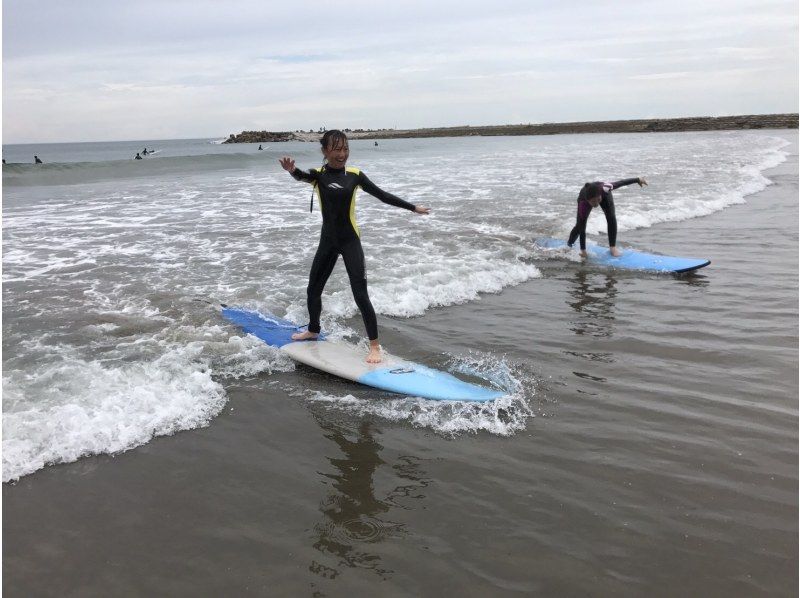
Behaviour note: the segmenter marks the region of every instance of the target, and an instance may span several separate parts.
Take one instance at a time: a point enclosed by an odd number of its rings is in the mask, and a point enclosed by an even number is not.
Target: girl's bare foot
[[[375,341],[370,341],[370,348],[369,353],[366,359],[366,363],[380,363],[383,359],[382,357],[381,348],[376,339]]]
[[[618,257],[622,255],[622,252],[615,247],[610,247],[610,252],[613,257]]]
[[[310,332],[308,330],[301,332],[292,334],[291,338],[296,341],[305,340],[313,340],[318,338],[319,334],[317,333]]]

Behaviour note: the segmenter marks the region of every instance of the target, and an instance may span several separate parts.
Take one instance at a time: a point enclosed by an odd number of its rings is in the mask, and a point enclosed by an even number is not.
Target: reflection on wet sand
[[[599,338],[611,338],[615,331],[615,301],[617,293],[617,280],[611,272],[591,272],[581,269],[576,272],[569,288],[567,303],[576,313],[576,318],[570,321],[570,330],[580,336],[589,336]],[[566,350],[566,354],[596,363],[613,363],[615,359],[612,353],[580,350]],[[606,382],[606,378],[577,371],[572,371],[575,376],[584,380],[601,383]],[[578,392],[593,395],[593,392],[578,390]],[[585,341],[577,341],[578,346]]]
[[[704,274],[699,273],[696,271],[675,275],[674,279],[680,283],[684,284],[691,287],[697,287],[702,289],[709,286],[710,279]]]
[[[567,303],[573,308],[577,315],[576,319],[570,322],[570,329],[578,335],[588,335],[596,337],[613,337],[615,318],[614,312],[617,292],[617,280],[613,274],[609,272],[599,273],[586,271],[581,269],[576,272],[570,288]]]
[[[384,566],[377,545],[385,540],[406,535],[405,525],[388,519],[386,515],[394,509],[410,509],[403,499],[421,499],[426,496],[420,491],[429,483],[419,466],[419,459],[411,456],[399,456],[389,472],[383,470],[382,475],[391,475],[403,481],[381,499],[375,495],[375,475],[379,468],[388,464],[379,455],[383,447],[373,438],[372,423],[365,421],[343,423],[329,420],[327,414],[314,417],[325,432],[325,437],[334,442],[341,451],[341,455],[327,457],[334,470],[321,473],[330,491],[319,506],[324,519],[314,527],[316,537],[313,545],[324,557],[311,561],[309,571],[325,579],[334,579],[343,573],[346,568],[360,568],[374,571],[382,579],[387,579],[393,572]]]

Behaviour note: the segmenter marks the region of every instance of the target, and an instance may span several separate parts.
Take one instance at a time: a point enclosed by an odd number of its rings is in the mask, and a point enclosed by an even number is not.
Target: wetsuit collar
[[[346,168],[337,168],[333,167],[329,164],[326,163],[324,166],[324,169],[329,172],[334,173],[340,173],[345,172]]]

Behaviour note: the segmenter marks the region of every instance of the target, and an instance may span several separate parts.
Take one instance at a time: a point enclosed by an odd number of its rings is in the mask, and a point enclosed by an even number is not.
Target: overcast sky
[[[284,130],[328,128],[402,128],[788,112],[798,111],[798,6],[796,0],[479,1],[308,2],[169,0],[3,0],[3,143],[220,137],[246,130]]]

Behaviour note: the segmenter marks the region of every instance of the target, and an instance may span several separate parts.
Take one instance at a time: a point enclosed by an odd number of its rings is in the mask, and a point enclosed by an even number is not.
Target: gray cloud
[[[6,142],[132,139],[163,137],[215,137],[250,128],[280,130],[338,125],[344,127],[435,126],[796,111],[798,99],[797,6],[793,1],[710,0],[703,2],[502,2],[491,6],[483,2],[330,3],[297,1],[289,6],[263,2],[151,1],[128,3],[5,0],[3,20],[3,123]]]

